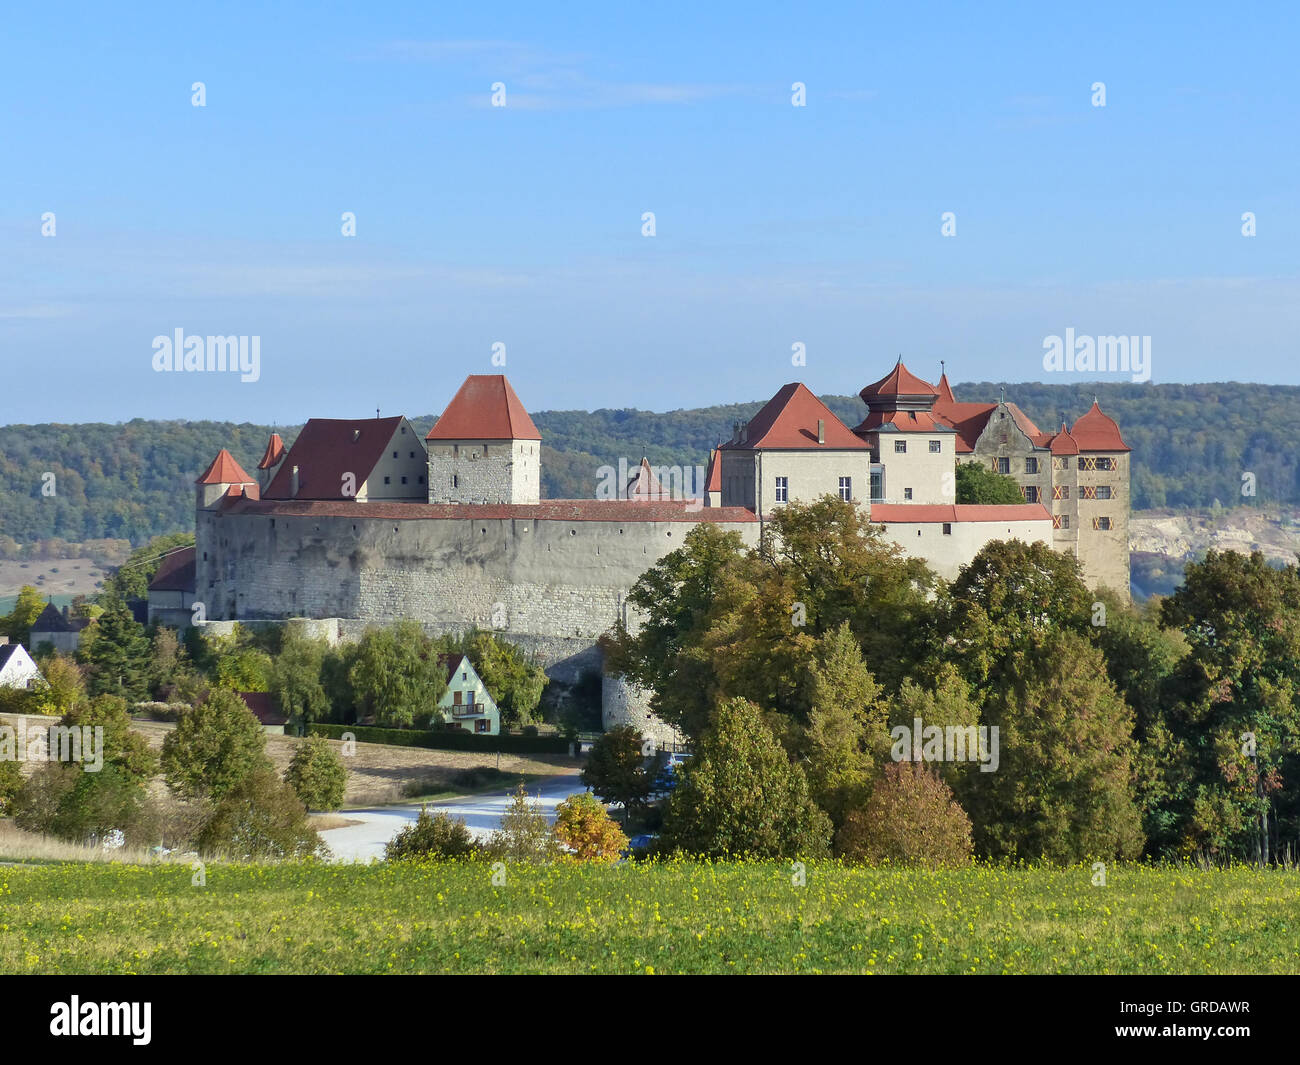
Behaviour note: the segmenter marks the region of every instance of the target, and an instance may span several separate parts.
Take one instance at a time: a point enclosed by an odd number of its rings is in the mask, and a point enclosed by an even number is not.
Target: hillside
[[[56,538],[75,542],[122,537],[137,545],[160,533],[192,528],[192,481],[222,445],[226,447],[251,472],[273,428],[291,442],[298,428],[222,422],[134,421],[120,424],[0,426],[0,558],[15,556],[15,545]],[[960,400],[995,400],[1003,388],[1045,430],[1084,412],[1096,394],[1104,408],[1117,419],[1133,452],[1134,510],[1170,507],[1208,510],[1217,500],[1227,507],[1241,500],[1242,473],[1255,473],[1258,504],[1300,504],[1300,454],[1289,442],[1290,426],[1300,423],[1300,388],[1268,385],[1002,384],[957,384]],[[543,435],[542,493],[551,499],[592,497],[600,466],[648,456],[655,465],[703,465],[710,447],[729,436],[734,421],[752,416],[760,401],[659,413],[635,410],[545,411],[532,415]],[[828,406],[852,427],[865,410],[858,397],[825,396]],[[55,474],[55,495],[41,494],[46,472]],[[412,419],[422,433],[436,420],[427,415]]]

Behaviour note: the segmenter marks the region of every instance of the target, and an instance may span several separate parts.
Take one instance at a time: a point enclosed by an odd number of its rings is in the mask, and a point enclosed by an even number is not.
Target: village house
[[[496,704],[466,655],[450,655],[442,659],[448,670],[448,687],[439,702],[434,722],[457,726],[465,731],[480,735],[500,735],[500,715]]]

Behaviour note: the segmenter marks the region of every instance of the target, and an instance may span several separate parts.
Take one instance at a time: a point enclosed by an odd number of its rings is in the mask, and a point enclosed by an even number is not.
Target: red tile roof
[[[711,449],[705,479],[705,492],[721,492],[722,487],[720,455],[718,449]]]
[[[156,572],[148,587],[148,591],[171,591],[194,592],[196,583],[195,546],[179,547],[164,555]]]
[[[908,371],[900,358],[894,368],[885,377],[861,390],[859,394],[865,402],[877,396],[938,396],[938,392],[932,385]]]
[[[870,521],[881,523],[893,522],[904,523],[976,522],[980,523],[1019,522],[1034,520],[1050,521],[1050,515],[1042,504],[997,505],[905,504],[872,504],[870,510]]]
[[[1077,442],[1072,435],[1068,432],[1064,423],[1062,423],[1060,430],[1049,439],[1048,443],[1053,455],[1067,455],[1078,454],[1080,449]]]
[[[748,450],[758,448],[824,448],[828,450],[863,449],[870,446],[854,434],[803,384],[795,382],[783,386],[776,394],[749,422],[744,442],[727,442],[720,445],[722,449]],[[818,444],[818,420],[824,423],[824,444]]]
[[[197,480],[195,484],[256,484],[255,480],[246,473],[226,448],[222,448],[209,466]]]
[[[1095,398],[1092,407],[1076,421],[1070,431],[1080,450],[1087,451],[1130,451],[1128,445],[1124,442],[1117,423],[1102,412]]]
[[[222,507],[222,514],[234,516],[252,514],[291,517],[329,517],[378,518],[386,520],[499,520],[592,521],[619,523],[654,522],[757,522],[754,511],[741,507],[702,508],[699,501],[652,501],[548,500],[535,504],[431,504],[388,502],[364,502],[316,500],[239,499]]]
[[[502,375],[469,375],[425,439],[432,440],[541,440],[540,434],[506,377]]]
[[[310,418],[299,434],[266,491],[265,498],[321,500],[350,498],[343,495],[344,474],[352,474],[358,491],[370,476],[404,419],[400,416],[354,420]],[[299,488],[296,496],[292,496],[292,475],[295,465],[299,470]],[[413,445],[419,439],[413,430],[409,435]]]
[[[883,425],[891,424],[896,432],[932,433],[937,431],[950,432],[951,428],[933,417],[928,412],[903,410],[901,411],[870,411],[864,421],[853,430],[858,434],[877,431]]]
[[[280,434],[272,433],[270,437],[263,457],[258,465],[258,469],[268,469],[276,465],[284,454],[285,448]]]
[[[643,457],[642,462],[633,472],[624,488],[623,498],[643,502],[664,499],[666,494],[661,484],[654,474],[647,458]]]

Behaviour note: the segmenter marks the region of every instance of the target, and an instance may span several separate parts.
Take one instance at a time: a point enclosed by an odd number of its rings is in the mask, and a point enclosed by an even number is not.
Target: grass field
[[[1106,887],[1091,886],[1091,869],[989,868],[933,873],[809,863],[804,886],[795,886],[788,864],[671,863],[604,867],[570,864],[507,868],[505,886],[493,886],[491,867],[471,862],[414,866],[209,866],[201,888],[187,867],[66,864],[0,868],[0,973],[223,973],[598,972],[661,974],[691,972],[1077,973],[1300,973],[1300,873],[1241,869],[1221,871],[1112,866]]]

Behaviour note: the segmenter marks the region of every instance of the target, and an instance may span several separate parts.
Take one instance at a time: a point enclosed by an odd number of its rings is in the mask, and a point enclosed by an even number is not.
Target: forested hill
[[[245,423],[154,421],[135,420],[125,424],[0,426],[0,547],[7,537],[21,544],[56,537],[72,541],[125,537],[137,545],[164,532],[193,529],[193,480],[224,445],[249,472],[254,471],[272,427]],[[1134,509],[1168,506],[1204,508],[1241,502],[1242,473],[1254,473],[1258,502],[1300,503],[1300,449],[1292,442],[1300,419],[1300,388],[1249,384],[1166,385],[1089,383],[1059,385],[975,383],[954,386],[959,400],[996,401],[1002,389],[1046,431],[1083,414],[1096,396],[1105,410],[1117,420],[1133,452]],[[658,413],[635,410],[549,411],[532,416],[543,435],[543,494],[554,499],[592,497],[601,467],[624,457],[633,465],[645,454],[656,465],[703,465],[710,447],[730,436],[734,421],[751,417],[762,404],[758,402]],[[851,427],[866,411],[858,397],[827,396],[822,399]],[[54,473],[55,495],[42,495],[45,473]],[[422,434],[435,422],[433,415],[412,419]],[[290,444],[298,427],[274,427]]]

